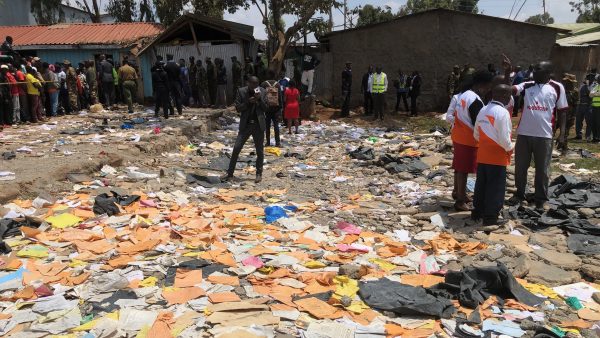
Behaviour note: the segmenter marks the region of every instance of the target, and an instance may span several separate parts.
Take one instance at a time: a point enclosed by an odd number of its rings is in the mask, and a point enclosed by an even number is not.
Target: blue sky
[[[259,12],[254,7],[247,11],[239,11],[233,14],[225,13],[225,19],[255,26],[254,34],[256,38],[265,39],[266,35],[264,31],[264,27],[261,23],[262,19]],[[577,14],[572,12],[568,0],[546,0],[546,9],[555,19],[556,23],[562,23],[575,22]],[[494,16],[508,18],[515,0],[479,0],[479,8],[484,14]],[[377,6],[389,6],[396,12],[407,0],[373,0],[369,1],[359,0],[348,0],[348,7],[353,8],[359,5],[371,4]],[[542,4],[543,0],[526,0],[525,4],[518,15],[517,20],[524,20],[530,16],[542,13]],[[343,23],[343,18],[342,14],[336,11],[334,14],[334,25],[339,25]],[[515,8],[511,17],[513,17],[524,0],[516,0]],[[294,22],[294,17],[285,18],[289,25]]]

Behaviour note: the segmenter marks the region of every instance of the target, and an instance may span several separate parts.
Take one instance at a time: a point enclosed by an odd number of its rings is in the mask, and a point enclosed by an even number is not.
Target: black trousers
[[[383,119],[384,112],[385,106],[385,93],[372,93],[373,108],[374,106],[373,111],[375,115],[375,118],[378,118]]]
[[[372,95],[370,92],[366,92],[366,90],[363,95],[364,99],[363,103],[365,115],[371,115],[373,112],[373,100]]]
[[[169,96],[169,92],[167,88],[158,88],[156,91],[156,106],[155,115],[158,116],[160,108],[164,109],[163,110],[163,116],[168,119],[169,113],[173,113],[173,108],[171,104]]]
[[[229,167],[227,173],[229,176],[233,176],[239,155],[249,137],[252,136],[255,146],[257,156],[256,165],[256,175],[262,175],[264,158],[264,138],[265,134],[258,123],[251,123],[243,130],[239,130],[231,157]]]
[[[473,204],[474,206],[473,215],[477,218],[483,218],[484,222],[493,222],[497,221],[500,212],[503,206],[506,188],[506,167],[502,166],[478,163]]]
[[[2,99],[4,100],[0,100],[0,125],[12,125],[13,121],[12,122],[13,118],[12,103],[9,99]]]
[[[411,102],[411,106],[410,108],[412,117],[417,115],[417,97],[419,96],[413,95],[411,97],[410,95]]]
[[[596,141],[600,141],[600,107],[592,107],[591,119],[592,132],[593,140]]]
[[[276,146],[280,146],[281,142],[280,141],[280,128],[278,123],[280,111],[276,111],[278,112],[274,112],[270,113],[268,112],[264,115],[266,115],[266,128],[265,132],[266,138],[266,145],[270,147],[270,137],[271,123],[273,126]]]
[[[350,109],[349,107],[350,105],[351,91],[343,91],[342,94],[343,98],[343,102],[341,112],[341,116],[344,117],[348,117],[350,113]]]
[[[585,139],[589,138],[592,132],[591,123],[591,108],[589,104],[580,104],[577,106],[576,123],[576,135],[579,137],[583,137],[583,126],[584,120],[586,124],[585,135]]]
[[[513,95],[514,105],[513,112],[512,116],[514,117],[518,116],[518,113],[521,107],[521,99],[520,95]]]
[[[169,93],[177,109],[177,111],[180,115],[182,112],[182,94],[183,96],[182,88],[181,84],[178,82],[174,82],[169,84]]]
[[[398,112],[400,107],[401,100],[403,101],[406,111],[409,111],[409,107],[407,99],[407,93],[405,92],[401,92],[403,93],[397,93],[397,99],[395,109],[396,112]]]
[[[217,90],[217,86],[216,82],[209,82],[208,85],[208,93],[211,106],[216,104]]]

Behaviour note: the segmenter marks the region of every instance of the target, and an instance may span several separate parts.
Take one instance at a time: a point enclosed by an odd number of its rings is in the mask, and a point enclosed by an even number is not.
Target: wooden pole
[[[202,54],[201,54],[199,46],[194,27],[192,22],[189,22],[189,27],[191,31],[194,43],[198,53],[198,55],[200,58]]]

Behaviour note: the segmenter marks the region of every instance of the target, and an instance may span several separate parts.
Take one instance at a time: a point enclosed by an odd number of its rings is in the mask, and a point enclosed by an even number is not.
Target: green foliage
[[[579,14],[577,20],[578,23],[600,23],[600,0],[580,0],[576,1],[570,1],[569,3],[572,7],[571,11],[574,12],[576,11]]]
[[[388,21],[398,16],[398,15],[392,12],[391,7],[385,6],[384,8],[380,7],[375,7],[369,4],[363,7],[356,10],[358,13],[358,18],[357,22],[356,27],[364,26],[376,23]]]
[[[479,0],[407,0],[406,5],[400,10],[400,14],[403,15],[417,13],[423,11],[437,8],[441,8],[454,10],[472,13],[478,13],[478,9],[477,5]]]
[[[106,10],[109,14],[115,18],[117,22],[131,22],[136,20],[138,9],[137,1],[133,0],[110,0],[106,6]]]
[[[545,25],[552,24],[555,22],[554,18],[549,15],[549,13],[543,13],[545,14],[540,14],[532,16],[525,20],[525,22],[541,25]]]
[[[65,15],[60,5],[62,0],[31,0],[30,10],[35,19],[38,24],[42,25],[55,24],[64,21]],[[0,0],[0,6],[3,2],[3,0]]]

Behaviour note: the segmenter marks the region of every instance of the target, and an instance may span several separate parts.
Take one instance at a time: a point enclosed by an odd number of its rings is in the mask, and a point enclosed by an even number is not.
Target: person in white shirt
[[[524,103],[523,112],[517,128],[517,139],[515,149],[515,177],[516,193],[508,202],[514,205],[522,203],[525,199],[527,180],[527,174],[532,158],[535,164],[535,179],[534,183],[535,189],[535,206],[537,211],[543,212],[545,204],[548,200],[549,173],[553,144],[553,125],[557,111],[567,109],[568,105],[565,90],[562,84],[550,79],[553,69],[552,62],[544,61],[535,66],[533,74],[533,81],[529,81],[513,86],[513,94],[520,94],[524,96]],[[512,68],[509,58],[505,57],[503,63],[507,76]]]
[[[384,120],[383,119],[385,100],[385,94],[387,91],[388,86],[388,82],[387,75],[383,72],[381,66],[377,66],[375,72],[369,78],[368,88],[369,88],[372,95],[373,101],[373,109],[375,117],[375,121],[379,116],[380,120]]]
[[[477,154],[477,176],[473,204],[472,219],[477,220],[483,218],[483,226],[499,225],[498,218],[504,202],[506,186],[506,169],[510,162],[513,146],[511,139],[512,125],[511,114],[506,107],[512,99],[511,87],[502,83],[493,88],[490,102],[478,113],[473,132],[473,136],[479,143]]]

